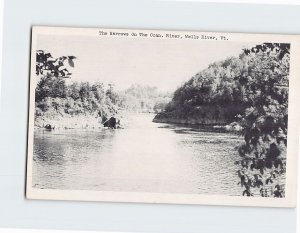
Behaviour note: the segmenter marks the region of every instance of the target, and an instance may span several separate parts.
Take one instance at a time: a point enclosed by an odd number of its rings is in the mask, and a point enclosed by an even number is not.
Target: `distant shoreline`
[[[162,116],[163,114],[161,113],[156,115],[152,121],[155,123],[175,124],[197,127],[196,126],[201,127],[199,126],[211,128],[216,130],[220,130],[226,132],[241,132],[243,129],[241,125],[239,123],[235,122],[218,122],[204,123],[203,119],[187,118],[180,118],[172,117]]]

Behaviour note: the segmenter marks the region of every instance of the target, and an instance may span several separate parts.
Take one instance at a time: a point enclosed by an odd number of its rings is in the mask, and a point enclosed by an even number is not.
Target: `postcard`
[[[31,61],[26,198],[34,199],[158,203],[282,207],[296,207],[296,185],[300,114],[299,109],[300,93],[297,89],[300,85],[300,35],[290,35],[204,32],[124,29],[49,27],[33,26],[32,31]]]

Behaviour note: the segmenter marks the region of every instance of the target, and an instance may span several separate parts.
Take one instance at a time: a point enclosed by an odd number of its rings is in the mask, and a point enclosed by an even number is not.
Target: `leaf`
[[[72,59],[71,60],[69,57],[68,62],[71,67],[74,67],[74,63]]]
[[[274,167],[277,168],[281,167],[282,169],[283,164],[281,159],[278,159],[274,161]]]
[[[237,172],[240,179],[242,176],[241,171],[239,169],[238,172]]]
[[[52,55],[49,53],[47,53],[45,54],[46,58],[52,58]]]
[[[263,176],[264,172],[264,169],[262,168],[260,168],[260,172]]]
[[[248,197],[248,191],[246,190],[244,190],[242,195],[245,196],[245,193]]]
[[[241,186],[244,186],[245,184],[245,176],[243,174],[241,177]]]

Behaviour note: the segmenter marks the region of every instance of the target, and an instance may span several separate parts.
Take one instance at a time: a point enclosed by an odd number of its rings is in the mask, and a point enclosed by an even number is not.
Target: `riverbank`
[[[112,114],[104,118],[100,117],[95,113],[83,113],[75,115],[68,114],[64,113],[64,114],[56,112],[52,112],[48,111],[42,115],[35,116],[34,126],[38,129],[42,129],[46,128],[53,129],[96,129],[105,128],[104,122],[108,120],[112,117],[116,118],[120,127],[128,127],[133,123],[132,116],[137,114],[121,111],[117,114]]]
[[[240,132],[244,129],[243,128],[239,123],[235,121],[231,118],[226,116],[225,111],[219,110],[212,112],[210,107],[210,109],[205,109],[208,111],[204,111],[198,112],[193,112],[192,114],[188,114],[184,116],[179,116],[181,115],[174,113],[176,112],[163,112],[158,114],[154,117],[153,122],[158,123],[177,124],[181,124],[197,126],[210,126],[214,128],[214,129],[218,129],[230,132]]]
[[[236,116],[244,111],[245,107],[241,106],[228,106],[206,105],[195,107],[181,107],[179,106],[175,107],[171,110],[163,112],[157,114],[152,122],[163,123],[187,124],[196,125],[208,125],[212,126],[217,125],[226,125],[231,123],[237,120]]]
[[[51,126],[51,128],[58,129],[88,129],[103,128],[102,119],[98,117],[96,117],[92,115],[79,115],[73,116],[65,114],[66,115],[60,116],[58,115],[50,117],[51,116],[37,116],[35,119],[35,128],[45,128],[46,124]]]

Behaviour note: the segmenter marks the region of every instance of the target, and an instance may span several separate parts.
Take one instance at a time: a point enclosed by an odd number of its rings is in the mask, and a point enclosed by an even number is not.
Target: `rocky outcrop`
[[[152,122],[163,123],[185,124],[198,125],[209,125],[216,126],[214,125],[224,126],[229,124],[235,121],[235,116],[243,111],[242,107],[235,106],[225,107],[215,106],[203,106],[197,107],[195,109],[187,111],[182,111],[164,112],[157,114]]]
[[[216,125],[212,127],[215,129],[220,129],[230,132],[240,132],[244,129],[243,128],[240,124],[236,122],[232,122],[232,123],[225,125]]]
[[[50,125],[52,124],[47,124],[43,127],[47,130],[54,130],[55,128],[55,126]]]
[[[104,127],[112,128],[115,129],[119,127],[120,125],[120,120],[114,117],[111,117],[103,123]]]

